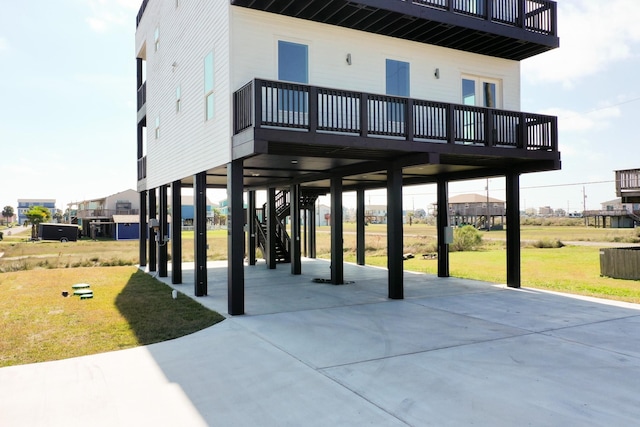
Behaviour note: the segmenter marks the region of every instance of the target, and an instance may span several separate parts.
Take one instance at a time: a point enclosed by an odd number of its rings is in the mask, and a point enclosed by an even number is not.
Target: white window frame
[[[469,74],[462,74],[460,80],[460,91],[461,103],[464,103],[463,88],[463,80],[470,80],[475,82],[475,94],[476,106],[485,107],[485,96],[484,98],[483,87],[484,83],[495,84],[496,92],[495,106],[487,108],[503,109],[503,83],[501,79],[484,76]],[[480,104],[477,103],[480,99]]]

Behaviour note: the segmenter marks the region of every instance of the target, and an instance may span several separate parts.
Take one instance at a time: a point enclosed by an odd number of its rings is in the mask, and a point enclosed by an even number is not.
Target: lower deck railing
[[[425,142],[510,147],[534,150],[558,151],[557,117],[551,116],[400,97],[389,96],[256,79],[244,86],[234,94],[234,130],[236,134],[250,127],[286,128],[316,132],[334,133]]]

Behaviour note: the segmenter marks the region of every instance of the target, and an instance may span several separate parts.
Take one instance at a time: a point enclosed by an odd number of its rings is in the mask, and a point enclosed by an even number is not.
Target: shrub
[[[544,239],[533,242],[531,245],[536,248],[561,248],[565,246],[559,239]]]
[[[451,251],[469,251],[477,249],[482,243],[482,235],[477,229],[470,225],[467,225],[462,227],[454,229],[454,238],[453,242],[450,246]]]

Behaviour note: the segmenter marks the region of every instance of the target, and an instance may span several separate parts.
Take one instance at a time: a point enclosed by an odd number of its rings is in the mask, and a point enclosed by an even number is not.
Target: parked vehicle
[[[38,235],[41,240],[59,240],[60,242],[77,241],[79,233],[78,225],[72,224],[44,223],[38,225]]]

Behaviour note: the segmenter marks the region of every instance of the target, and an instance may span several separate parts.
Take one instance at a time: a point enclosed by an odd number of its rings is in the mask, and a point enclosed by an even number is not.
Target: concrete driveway
[[[303,276],[291,276],[288,264],[269,271],[264,264],[246,268],[246,315],[228,318],[219,324],[189,336],[149,346],[65,360],[0,369],[0,425],[15,426],[176,426],[210,425],[215,426],[461,426],[622,426],[637,425],[640,415],[640,309],[638,305],[583,298],[528,289],[516,290],[481,282],[405,272],[405,300],[387,300],[387,271],[379,268],[345,265],[345,279],[355,283],[339,286],[315,283],[311,279],[329,277],[329,263],[322,260],[303,260]],[[226,314],[226,262],[212,262],[209,267],[209,295],[196,299],[206,306]],[[173,286],[188,296],[193,294],[193,268],[185,263],[184,284]]]

